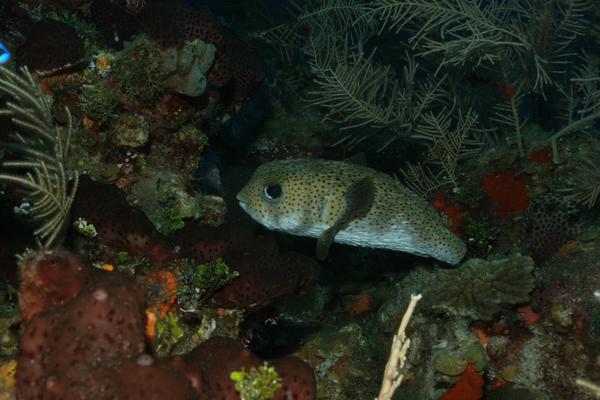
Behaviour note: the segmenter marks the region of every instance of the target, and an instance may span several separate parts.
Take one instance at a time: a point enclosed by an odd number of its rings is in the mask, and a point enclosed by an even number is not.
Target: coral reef
[[[229,267],[219,258],[207,263],[196,265],[190,260],[185,259],[181,262],[178,280],[180,281],[177,293],[178,303],[183,310],[197,310],[213,295],[215,291],[228,284],[240,275],[237,271],[230,271]]]
[[[430,284],[425,296],[431,298],[433,308],[443,310],[454,315],[466,316],[474,320],[490,320],[506,306],[528,302],[530,300],[529,293],[534,289],[535,281],[532,273],[534,269],[534,262],[528,257],[515,254],[508,257],[492,257],[487,260],[475,259],[469,259],[458,269],[450,271],[440,271]]]
[[[288,294],[301,292],[311,287],[316,281],[320,268],[316,262],[308,257],[291,252],[281,254],[273,236],[255,236],[246,229],[232,224],[213,229],[190,224],[175,234],[172,239],[181,246],[181,254],[203,261],[213,260],[217,257],[221,256],[228,266],[237,272],[239,276],[223,288],[215,293],[212,300],[221,306],[247,308],[261,308]],[[199,237],[212,238],[206,245],[189,239]]]
[[[253,51],[232,32],[223,27],[208,9],[190,7],[180,2],[159,1],[146,8],[142,14],[141,30],[157,42],[163,49],[172,47],[181,48],[187,42],[199,39],[215,46],[216,52],[214,64],[210,70],[207,77],[209,84],[219,87],[228,85],[231,101],[239,102],[252,94],[264,77],[264,67]]]
[[[170,246],[155,230],[153,225],[139,209],[130,207],[120,190],[115,185],[106,185],[92,181],[89,177],[83,176],[77,195],[73,204],[72,215],[75,219],[81,217],[95,226],[97,233],[97,238],[102,244],[116,248],[120,251],[126,251],[132,255],[148,257],[154,263],[158,264],[171,258],[173,254]]]
[[[117,73],[127,73],[129,78],[142,77],[139,73],[127,71],[127,68],[135,67],[128,58],[134,56],[134,63],[140,63],[146,68],[150,69],[145,78],[146,83],[160,83],[165,88],[187,96],[194,97],[201,95],[206,89],[207,84],[205,75],[212,66],[215,56],[215,48],[211,43],[206,43],[199,39],[189,39],[181,48],[173,47],[161,48],[143,35],[139,35],[131,43],[127,45],[123,54],[119,59],[123,66]],[[124,90],[131,93],[135,98],[138,93],[134,92],[135,88],[143,86],[143,82],[128,82]]]
[[[223,396],[237,396],[230,374],[234,371],[260,365],[260,359],[233,341],[223,338],[213,338],[203,343],[186,356],[167,359],[157,359],[147,352],[144,334],[144,296],[142,288],[129,278],[117,272],[100,271],[83,264],[75,257],[67,253],[47,253],[28,260],[22,267],[30,272],[24,277],[21,295],[35,297],[37,301],[22,301],[22,312],[28,316],[22,339],[16,376],[17,396],[24,399],[61,397],[66,399],[88,397],[107,399],[121,397],[136,398],[211,399]],[[274,399],[296,398],[306,400],[315,399],[315,383],[312,371],[307,365],[297,359],[290,357],[271,361],[281,378],[282,386],[274,394]],[[48,285],[61,289],[41,292],[34,289]]]
[[[163,66],[166,60],[162,57],[161,49],[152,41],[142,40],[133,43],[129,42],[127,46],[116,55],[112,69],[120,90],[130,101],[139,102],[144,105],[151,105],[156,101],[162,92],[164,81],[167,75]]]
[[[212,296],[213,302],[222,306],[239,307],[244,308],[265,306],[286,295],[303,291],[311,287],[315,282],[320,269],[318,264],[308,257],[290,252],[281,254],[272,236],[261,237],[251,234],[248,229],[237,225],[222,225],[216,228],[190,223],[166,238],[159,234],[149,220],[140,210],[129,206],[119,189],[114,186],[97,183],[83,177],[79,191],[73,206],[73,217],[81,217],[95,226],[98,240],[103,244],[135,256],[145,256],[156,266],[174,261],[178,257],[188,257],[201,263],[216,260],[219,256],[235,271],[239,273],[238,277]],[[175,255],[174,246],[179,247],[179,256]]]
[[[115,118],[118,105],[118,96],[113,89],[104,84],[100,83],[95,85],[91,84],[83,85],[79,103],[82,113],[96,122],[101,125]]]
[[[144,146],[147,142],[149,138],[149,125],[147,120],[143,115],[129,114],[122,114],[116,122],[116,125],[114,129],[114,141],[116,145],[134,148]]]
[[[598,197],[600,90],[597,23],[600,11],[591,0],[419,0],[216,1],[212,0],[0,0],[0,48],[16,56],[0,58],[0,88],[6,104],[0,112],[0,267],[0,285],[0,399],[245,399],[308,400],[316,398],[357,399],[380,398],[463,400],[493,399],[589,399],[591,394],[576,381],[600,382],[599,235]],[[406,254],[337,245],[322,263],[311,258],[315,243],[260,227],[241,213],[235,194],[260,163],[300,158],[354,161],[393,176],[433,204],[447,226],[467,244],[466,261],[452,269]],[[400,322],[410,300],[411,323]],[[23,64],[32,72],[12,73]],[[25,249],[38,244],[44,251]]]
[[[239,392],[242,400],[263,400],[272,398],[275,392],[281,385],[279,376],[274,368],[265,363],[257,369],[253,368],[249,371],[242,370],[240,371],[235,371],[231,373],[231,379],[236,382],[235,389]]]
[[[167,75],[164,83],[166,88],[187,96],[194,97],[201,95],[206,89],[207,84],[205,75],[212,65],[215,57],[215,47],[209,43],[208,44],[199,39],[196,39],[186,43],[184,47],[180,49],[170,48],[163,50],[165,58],[171,61],[162,65]]]

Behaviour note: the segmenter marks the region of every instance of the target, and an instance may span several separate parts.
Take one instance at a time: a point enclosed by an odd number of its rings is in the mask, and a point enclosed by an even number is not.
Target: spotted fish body
[[[463,257],[466,251],[466,245],[450,231],[434,208],[424,200],[390,176],[363,166],[337,161],[300,159],[273,161],[260,166],[246,185],[237,195],[240,205],[253,219],[267,228],[291,234],[318,238],[317,253],[326,252],[330,241],[363,247],[388,249],[432,257],[450,264],[457,264]]]

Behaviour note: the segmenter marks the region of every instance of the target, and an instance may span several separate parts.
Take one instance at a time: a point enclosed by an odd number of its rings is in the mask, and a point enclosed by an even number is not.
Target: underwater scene
[[[0,0],[0,400],[181,400],[600,400],[600,0]]]

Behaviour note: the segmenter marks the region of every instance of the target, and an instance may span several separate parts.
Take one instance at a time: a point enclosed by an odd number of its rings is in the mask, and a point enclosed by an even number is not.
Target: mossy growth
[[[159,178],[156,183],[156,191],[158,195],[157,201],[159,206],[156,210],[155,218],[151,218],[157,229],[162,235],[168,235],[178,230],[182,229],[185,225],[184,219],[189,216],[184,215],[181,199],[177,194],[177,188],[168,180],[164,180]]]
[[[74,229],[81,235],[87,238],[92,238],[96,236],[97,236],[97,231],[94,225],[90,223],[86,220],[83,218],[79,217],[73,224]]]
[[[272,399],[276,390],[281,386],[281,379],[274,367],[270,366],[266,362],[257,369],[252,367],[248,372],[243,368],[239,371],[233,371],[230,375],[231,380],[235,381],[235,388],[240,394],[240,400],[265,400]]]
[[[103,83],[97,83],[95,84],[86,84],[82,86],[82,90],[79,99],[80,108],[83,114],[101,125],[115,118],[117,115],[116,111],[119,104],[118,99],[118,94],[113,90],[109,88]]]
[[[170,313],[156,322],[156,336],[153,347],[157,353],[162,353],[169,354],[171,351],[179,342],[183,337],[185,333],[185,329],[180,322],[179,317],[176,313]]]
[[[153,104],[163,89],[163,82],[166,76],[162,68],[162,55],[160,47],[152,41],[146,39],[144,40],[137,40],[119,53],[115,59],[114,68],[114,76],[118,82],[118,86],[121,92],[132,101],[137,101],[143,104]]]
[[[0,283],[0,357],[14,357],[17,353],[19,346],[19,328],[21,321],[18,304],[18,292],[12,285],[4,281]]]
[[[181,210],[179,204],[175,204],[167,210],[166,216],[166,220],[161,229],[162,233],[167,234],[171,233],[183,228],[185,226],[184,217]]]
[[[199,309],[211,297],[213,293],[240,275],[237,271],[231,271],[228,265],[221,259],[219,258],[214,261],[198,265],[189,259],[185,259],[181,262],[178,275],[179,285],[177,292],[177,296],[180,307],[186,311],[194,311]]]
[[[139,271],[147,268],[150,264],[148,259],[144,257],[138,256],[131,256],[128,252],[124,251],[119,251],[115,256],[113,260],[117,270],[128,275],[133,276]]]
[[[430,288],[424,296],[433,302],[432,308],[443,310],[451,314],[470,318],[474,320],[492,320],[505,306],[528,302],[530,299],[529,294],[535,286],[535,279],[532,273],[534,269],[534,262],[530,257],[514,254],[503,258],[491,257],[487,260],[474,258],[467,261],[455,270],[439,271],[436,277],[430,284]]]

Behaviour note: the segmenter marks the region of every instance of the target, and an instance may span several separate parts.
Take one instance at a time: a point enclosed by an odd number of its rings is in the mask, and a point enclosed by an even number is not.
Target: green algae
[[[158,320],[156,324],[156,337],[154,343],[154,350],[159,353],[169,354],[175,346],[183,337],[185,333],[185,329],[181,324],[179,317],[176,313],[168,313],[165,317]]]
[[[197,310],[211,297],[213,293],[239,276],[238,272],[233,270],[221,259],[219,258],[214,261],[198,264],[189,259],[183,259],[179,268],[178,280],[180,284],[177,291],[177,296],[180,307],[186,311],[193,311]]]
[[[281,379],[274,367],[270,366],[266,362],[257,369],[252,367],[249,372],[243,368],[239,371],[232,371],[229,378],[235,382],[235,388],[240,394],[240,400],[267,400],[273,398],[275,392],[281,385]]]

